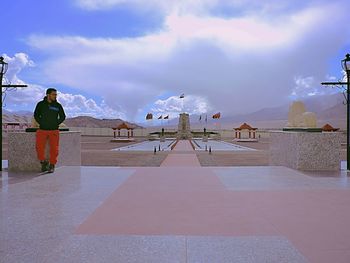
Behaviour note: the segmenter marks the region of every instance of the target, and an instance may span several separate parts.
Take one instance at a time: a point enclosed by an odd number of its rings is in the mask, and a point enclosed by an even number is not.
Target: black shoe
[[[47,160],[43,160],[45,161],[40,161],[41,165],[41,172],[43,172],[47,171],[49,167],[48,166],[49,164]]]
[[[50,164],[48,169],[48,173],[53,173],[55,169],[55,165],[54,164]]]

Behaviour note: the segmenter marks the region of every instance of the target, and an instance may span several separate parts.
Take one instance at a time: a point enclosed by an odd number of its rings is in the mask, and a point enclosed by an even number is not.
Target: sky
[[[59,92],[58,100],[63,106],[68,117],[86,115],[101,118],[119,118],[140,123],[144,122],[146,114],[150,111],[154,116],[169,115],[172,119],[182,112],[210,115],[220,111],[222,117],[253,112],[263,108],[275,107],[311,96],[330,94],[338,90],[320,86],[320,82],[340,80],[344,77],[340,62],[350,50],[350,33],[349,20],[350,0],[308,0],[265,0],[118,0],[1,0],[0,5],[3,23],[0,40],[0,53],[10,65],[6,75],[6,83],[27,84],[28,88],[8,91],[4,102],[5,110],[14,111],[33,111],[37,102],[44,98],[46,88],[56,88]],[[185,99],[178,98],[184,93]]]

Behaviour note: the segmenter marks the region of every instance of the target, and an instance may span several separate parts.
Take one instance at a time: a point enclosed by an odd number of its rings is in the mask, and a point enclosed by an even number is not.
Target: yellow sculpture
[[[290,107],[289,110],[287,127],[296,128],[316,128],[317,124],[317,118],[315,113],[311,112],[306,112],[304,103],[300,101],[294,101]]]

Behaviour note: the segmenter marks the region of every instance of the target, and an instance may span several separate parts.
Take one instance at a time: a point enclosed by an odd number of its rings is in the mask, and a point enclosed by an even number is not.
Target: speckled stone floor
[[[198,262],[202,263],[251,262],[350,262],[350,208],[350,182],[344,170],[332,175],[313,173],[304,173],[283,167],[200,167],[196,156],[186,144],[179,144],[178,148],[165,159],[161,167],[60,167],[52,174],[9,174],[2,171],[0,195],[0,262],[12,263],[27,262],[121,262]]]

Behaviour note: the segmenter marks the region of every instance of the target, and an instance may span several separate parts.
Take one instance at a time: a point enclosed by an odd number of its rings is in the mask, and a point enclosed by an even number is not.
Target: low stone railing
[[[179,140],[178,138],[175,143],[171,146],[171,150],[173,150],[178,142]]]

